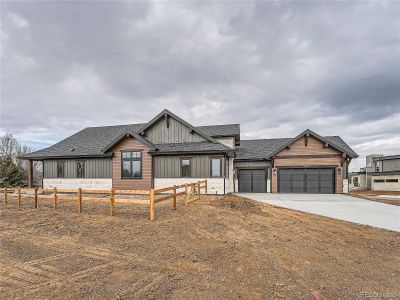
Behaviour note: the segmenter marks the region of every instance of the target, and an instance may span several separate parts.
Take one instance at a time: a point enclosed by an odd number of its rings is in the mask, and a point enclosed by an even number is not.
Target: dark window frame
[[[179,174],[180,178],[192,178],[192,157],[180,157],[179,160]],[[185,160],[189,161],[189,177],[183,177],[182,172],[182,161],[187,161]]]
[[[394,178],[388,178],[390,179],[386,179],[385,182],[392,183],[397,183],[400,181],[398,179]]]
[[[209,158],[210,164],[210,173],[209,171],[210,178],[223,178],[223,157],[219,156],[212,156]],[[212,161],[215,160],[220,160],[220,175],[218,176],[213,176],[212,172],[213,170],[212,165]]]
[[[121,160],[120,164],[121,172],[121,179],[136,180],[144,179],[143,178],[143,151],[141,150],[121,150],[120,153]],[[140,176],[137,177],[133,176],[124,176],[123,167],[124,160],[125,161],[129,161],[130,163],[131,169],[133,172],[133,161],[139,161],[140,163]],[[132,153],[135,152],[140,153],[140,158],[135,157],[123,158],[123,153]]]
[[[75,162],[76,168],[76,178],[82,178],[86,178],[86,161],[84,160],[79,160]],[[82,177],[79,176],[79,170],[78,166],[79,162],[81,164],[83,164],[83,172]]]
[[[56,161],[56,178],[65,178],[65,161]],[[62,172],[61,177],[59,174],[59,166],[62,166]]]
[[[385,181],[385,179],[374,179],[373,182],[376,183],[384,183]]]

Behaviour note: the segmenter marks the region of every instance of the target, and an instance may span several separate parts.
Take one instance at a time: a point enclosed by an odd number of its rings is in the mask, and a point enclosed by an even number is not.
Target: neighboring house
[[[205,179],[208,179],[209,193],[247,192],[316,193],[343,193],[348,191],[347,176],[349,162],[358,155],[338,136],[328,136],[322,137],[310,130],[306,130],[294,138],[250,140],[240,140],[240,124],[234,124],[203,126],[194,126],[167,110],[164,110],[147,123],[139,124],[87,128],[46,149],[40,150],[21,157],[30,161],[38,160],[43,162],[43,184],[45,188],[58,187],[73,188],[77,187],[92,188],[145,189],[162,187]]]
[[[350,178],[349,186],[350,190],[364,189],[382,191],[400,191],[400,155],[394,155],[386,156],[373,154],[366,157],[366,167],[360,169],[360,172],[354,172],[349,174],[349,180]]]

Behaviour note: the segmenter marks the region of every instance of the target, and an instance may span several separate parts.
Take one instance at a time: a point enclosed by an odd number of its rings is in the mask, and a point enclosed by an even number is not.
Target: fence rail
[[[58,209],[59,201],[76,201],[77,205],[77,212],[82,214],[83,202],[88,201],[99,203],[109,203],[109,215],[112,216],[116,214],[115,203],[136,204],[149,206],[149,218],[152,222],[155,218],[155,204],[171,199],[173,200],[172,207],[175,211],[177,207],[177,197],[181,196],[185,196],[184,203],[186,205],[200,199],[201,189],[205,189],[203,193],[207,195],[207,180],[191,183],[187,183],[158,189],[142,190],[103,189],[95,190],[83,189],[79,188],[75,189],[62,189],[54,188],[50,189],[42,188],[3,188],[1,195],[3,196],[4,204],[7,205],[10,198],[17,198],[20,207],[23,199],[34,199],[34,208],[39,208],[39,200],[45,199],[53,201],[53,208]],[[148,199],[140,199],[126,198],[130,195],[142,195]]]

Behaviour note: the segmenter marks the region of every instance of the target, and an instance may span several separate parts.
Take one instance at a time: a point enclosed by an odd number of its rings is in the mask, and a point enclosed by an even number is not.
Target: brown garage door
[[[278,173],[278,192],[283,193],[321,193],[330,194],[335,192],[335,168],[279,168]]]

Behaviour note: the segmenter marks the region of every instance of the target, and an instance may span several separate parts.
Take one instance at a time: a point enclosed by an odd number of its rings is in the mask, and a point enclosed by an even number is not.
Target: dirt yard
[[[26,203],[20,208],[14,204],[0,205],[1,250],[0,263],[0,299],[138,299],[158,298],[165,299],[309,299],[312,291],[318,291],[322,299],[364,299],[365,293],[383,293],[396,298],[400,297],[400,234],[309,214],[266,205],[235,196],[208,197],[184,207],[179,200],[178,210],[172,212],[170,202],[156,206],[156,221],[149,222],[147,208],[136,206],[117,206],[117,215],[113,217],[102,215],[107,213],[107,206],[84,204],[82,214],[75,213],[75,203],[61,204],[58,211],[52,210],[50,203],[37,209],[31,208],[34,203]]]
[[[354,191],[350,192],[350,194],[367,200],[384,203],[397,206],[400,206],[400,199],[391,197],[392,196],[400,196],[400,192],[392,191],[381,191],[361,190],[357,190],[359,191]]]

